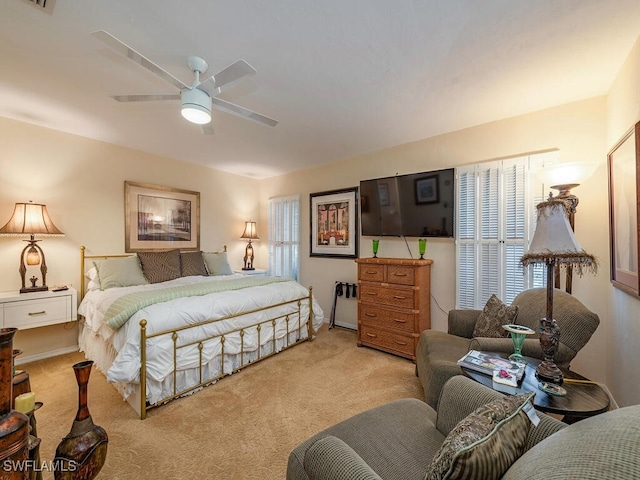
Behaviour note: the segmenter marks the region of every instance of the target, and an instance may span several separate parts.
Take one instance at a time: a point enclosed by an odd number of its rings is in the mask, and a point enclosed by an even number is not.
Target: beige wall
[[[40,244],[45,251],[48,268],[47,282],[49,286],[64,284],[79,285],[79,245],[86,245],[91,253],[120,253],[124,251],[124,180],[161,185],[200,192],[201,208],[201,246],[203,250],[217,250],[226,244],[229,248],[231,266],[241,268],[246,243],[239,239],[246,220],[259,217],[257,181],[161,157],[7,119],[0,119],[0,226],[9,219],[15,203],[29,201],[46,204],[53,221],[65,234],[65,238],[44,238]],[[24,350],[23,359],[46,352],[65,350],[76,345],[77,326],[72,324],[47,327],[17,332],[14,345]],[[0,237],[0,291],[18,290],[20,286],[18,268],[19,254],[23,246],[22,240],[10,237]],[[257,257],[256,266],[262,266],[263,258]]]
[[[640,403],[640,390],[632,369],[638,362],[640,301],[611,287],[609,280],[609,256],[606,151],[640,116],[640,48],[637,44],[607,97],[595,98],[412,143],[260,182],[10,120],[0,117],[0,223],[10,217],[14,202],[33,200],[47,204],[53,220],[67,236],[43,240],[49,268],[48,284],[78,284],[78,246],[84,244],[94,253],[121,253],[124,243],[123,212],[123,182],[129,180],[201,191],[201,244],[204,251],[229,244],[232,265],[240,268],[245,244],[239,239],[245,219],[257,219],[261,238],[266,238],[267,200],[273,196],[301,194],[301,251],[300,282],[313,287],[328,319],[334,281],[356,282],[356,267],[352,259],[309,258],[309,193],[356,186],[361,179],[432,170],[558,148],[561,162],[592,161],[599,165],[595,174],[573,192],[581,199],[576,220],[576,234],[585,249],[600,258],[599,274],[574,279],[574,295],[601,316],[601,326],[587,346],[578,355],[572,368],[594,379],[607,383],[620,404]],[[435,261],[432,272],[432,328],[446,330],[446,312],[454,306],[455,254],[453,240],[433,239],[428,242],[427,256]],[[27,356],[74,347],[77,333],[74,327],[54,326],[20,333],[16,336],[16,346],[24,349]],[[18,259],[21,243],[12,238],[0,238],[0,291],[14,290],[19,286]],[[410,257],[404,239],[382,238],[379,256]],[[356,301],[340,299],[337,320],[355,326]],[[266,241],[256,244],[256,267],[267,267]],[[370,238],[361,239],[360,256],[370,256]],[[413,257],[417,256],[417,239],[408,239]]]
[[[640,383],[637,369],[640,364],[640,298],[625,293],[613,287],[609,287],[608,296],[611,321],[608,326],[607,335],[609,346],[608,368],[607,375],[610,387],[615,393],[617,401],[622,405],[640,404]],[[617,77],[607,99],[607,145],[610,149],[625,132],[640,120],[640,38],[636,43],[627,60]]]
[[[561,162],[589,161],[598,163],[598,172],[573,192],[580,198],[576,223],[576,234],[583,247],[601,260],[599,275],[574,279],[574,294],[601,317],[602,324],[589,343],[578,355],[573,366],[575,370],[599,381],[606,381],[606,363],[601,360],[607,351],[606,333],[608,329],[607,294],[609,287],[608,258],[606,156],[606,102],[603,96],[519,117],[492,123],[349,159],[318,168],[293,173],[261,183],[262,220],[266,219],[265,203],[269,197],[295,193],[301,193],[301,282],[312,286],[328,318],[334,281],[356,281],[356,266],[352,260],[309,257],[309,193],[354,186],[362,179],[433,170],[558,148]],[[426,255],[434,260],[432,271],[432,328],[446,331],[446,312],[455,306],[455,251],[453,239],[429,239]],[[378,256],[409,258],[409,252],[403,239],[382,237]],[[338,303],[338,321],[355,324],[356,301],[341,299]],[[361,238],[360,256],[371,256],[371,237]],[[417,257],[417,239],[411,238],[409,244],[413,257]]]

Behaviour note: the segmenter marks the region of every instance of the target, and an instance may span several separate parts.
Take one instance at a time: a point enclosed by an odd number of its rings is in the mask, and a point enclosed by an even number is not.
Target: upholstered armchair
[[[422,333],[416,351],[416,369],[424,390],[427,403],[435,408],[443,385],[450,377],[463,373],[456,362],[469,350],[478,350],[509,353],[513,353],[513,344],[511,338],[472,337],[477,322],[482,310],[450,310],[448,317],[448,332],[427,330]],[[568,369],[571,362],[578,352],[589,340],[599,324],[599,317],[582,304],[579,300],[563,291],[555,289],[553,315],[560,329],[560,337],[555,362],[560,368]],[[511,305],[517,307],[517,315],[513,323],[529,327],[536,332],[525,340],[522,350],[522,355],[542,359],[538,332],[540,319],[546,315],[546,288],[537,288],[523,291],[516,297]]]

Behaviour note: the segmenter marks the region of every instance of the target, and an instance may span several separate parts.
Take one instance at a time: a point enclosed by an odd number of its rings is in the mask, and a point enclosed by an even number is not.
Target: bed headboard
[[[136,255],[136,253],[112,254],[91,255],[87,255],[86,248],[83,244],[80,248],[80,294],[79,299],[82,300],[86,292],[87,285],[88,281],[86,277],[86,273],[91,267],[91,260],[101,260],[113,258],[121,258]],[[227,245],[224,244],[223,251],[227,253]],[[89,261],[89,266],[87,266],[87,261]]]

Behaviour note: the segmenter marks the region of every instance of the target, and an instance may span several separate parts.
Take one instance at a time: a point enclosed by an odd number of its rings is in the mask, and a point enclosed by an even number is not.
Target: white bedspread
[[[223,282],[238,275],[214,277],[186,277],[158,284],[88,291],[77,312],[85,317],[85,326],[113,346],[118,355],[105,373],[110,382],[121,383],[138,383],[140,370],[140,320],[147,320],[147,335],[190,324],[250,311],[308,295],[308,289],[294,281],[278,282],[265,285],[192,297],[181,298],[145,307],[132,316],[127,323],[115,331],[103,322],[105,313],[114,300],[133,291],[163,288],[174,285],[215,280]],[[179,332],[178,345],[182,345],[199,338],[224,333],[271,318],[274,310],[267,312],[261,311]],[[158,382],[164,381],[173,371],[172,339],[168,336],[151,339],[147,342],[147,377]],[[178,366],[179,370],[193,369],[199,366],[199,351],[196,344],[181,350]],[[209,361],[221,352],[220,340],[206,342],[202,352],[205,361]],[[224,353],[240,353],[240,334],[232,334],[225,338]],[[245,352],[257,349],[258,332],[254,328],[246,331],[243,339]],[[312,323],[315,331],[322,325],[324,314],[314,297]],[[306,338],[307,332],[306,324],[309,314],[308,300],[301,303],[301,336]],[[273,328],[263,327],[260,333],[260,343],[264,345],[273,339]],[[276,327],[276,339],[284,338],[287,329],[285,320],[278,320]],[[291,316],[288,331],[298,331],[298,314]],[[285,314],[294,310],[298,305],[286,305],[277,308],[278,314]]]

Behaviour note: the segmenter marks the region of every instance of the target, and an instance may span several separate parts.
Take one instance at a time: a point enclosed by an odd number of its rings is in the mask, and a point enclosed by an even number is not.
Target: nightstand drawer
[[[24,329],[59,323],[72,320],[71,301],[71,296],[56,297],[30,300],[11,302],[4,303],[4,327],[15,327],[20,329]]]

